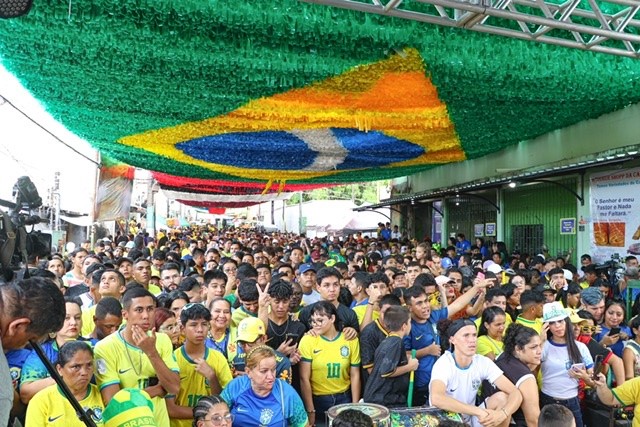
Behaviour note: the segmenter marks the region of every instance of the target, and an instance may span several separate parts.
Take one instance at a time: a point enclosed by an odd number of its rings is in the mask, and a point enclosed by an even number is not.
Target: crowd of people
[[[628,256],[624,276],[615,281],[583,255],[578,266],[571,264],[571,252],[566,257],[508,252],[505,244],[476,239],[473,244],[460,233],[445,246],[405,239],[384,224],[376,237],[310,238],[288,234],[205,227],[163,231],[154,238],[144,234],[108,236],[93,244],[85,241],[69,252],[29,260],[31,279],[56,284],[65,315],[41,346],[74,396],[98,425],[217,426],[326,426],[326,412],[335,405],[361,402],[395,408],[426,405],[461,415],[463,423],[475,426],[538,426],[542,419],[567,419],[582,427],[588,399],[598,399],[606,405],[631,405],[640,399],[640,318],[626,312],[627,281],[638,278],[638,260]],[[15,392],[12,416],[27,426],[83,425],[34,350],[11,345],[6,353]],[[349,413],[335,425],[348,426]]]

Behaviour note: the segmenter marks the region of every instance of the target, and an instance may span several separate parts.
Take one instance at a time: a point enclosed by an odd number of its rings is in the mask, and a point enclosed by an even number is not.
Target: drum
[[[327,412],[327,420],[328,418],[327,426],[331,426],[334,420],[338,415],[341,412],[347,409],[352,409],[360,411],[364,413],[372,418],[374,427],[389,427],[391,426],[389,410],[385,407],[377,404],[357,403],[348,403],[346,404],[342,404],[331,407]]]

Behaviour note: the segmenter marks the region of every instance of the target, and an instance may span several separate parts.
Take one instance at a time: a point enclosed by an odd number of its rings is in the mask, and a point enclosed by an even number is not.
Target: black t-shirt
[[[65,293],[65,297],[75,298],[89,291],[89,287],[83,283],[77,285],[67,288],[67,289]]]
[[[278,325],[270,319],[267,329],[267,345],[275,350],[285,341],[288,334],[298,335],[297,336],[296,342],[299,343],[301,338],[307,332],[305,327],[301,322],[290,319],[281,325]]]
[[[516,358],[506,353],[502,353],[497,359],[495,363],[503,372],[506,377],[517,387],[524,377],[528,375],[535,379],[535,377],[529,368],[522,362]],[[525,427],[527,426],[526,420],[521,408],[519,408],[512,416],[512,420],[515,425]],[[494,386],[485,381],[483,383],[483,397],[486,398],[498,391]]]
[[[382,327],[378,320],[375,321],[368,324],[362,331],[360,335],[360,346],[361,364],[364,369],[372,367],[374,363],[375,351],[383,340],[387,337],[387,333]]]
[[[359,324],[357,316],[355,312],[342,304],[338,304],[337,311],[337,315],[338,319],[336,327],[337,331],[342,331],[344,328],[349,327],[353,328],[359,333]],[[311,310],[315,303],[302,308],[299,315],[299,319],[305,326],[307,330],[311,330],[310,317]]]
[[[367,325],[361,332],[360,338],[361,372],[361,379],[363,391],[368,379],[369,375],[368,368],[373,368],[375,352],[382,341],[387,337],[387,333],[382,327],[378,319]]]
[[[604,363],[608,363],[610,358],[613,353],[612,351],[605,347],[594,339],[585,335],[581,335],[576,339],[586,345],[594,361],[597,355],[601,355]]]
[[[366,403],[371,403],[383,405],[387,407],[402,406],[406,406],[409,381],[409,373],[394,377],[389,376],[399,367],[407,364],[407,357],[404,348],[402,338],[392,335],[385,338],[380,344],[375,352],[373,368],[364,390],[363,398]]]

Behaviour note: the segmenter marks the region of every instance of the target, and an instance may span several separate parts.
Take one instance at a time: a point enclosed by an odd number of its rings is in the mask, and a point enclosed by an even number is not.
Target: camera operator
[[[630,255],[625,258],[625,270],[623,275],[618,282],[618,287],[620,296],[626,299],[626,295],[625,293],[627,285],[627,280],[639,280],[639,275],[638,260],[636,256]],[[636,294],[632,295],[632,300],[636,299],[635,298]]]
[[[7,361],[4,353],[7,350],[23,348],[29,340],[39,340],[48,334],[61,328],[65,317],[65,305],[62,293],[51,280],[37,277],[0,285],[0,426],[7,426],[15,395]]]

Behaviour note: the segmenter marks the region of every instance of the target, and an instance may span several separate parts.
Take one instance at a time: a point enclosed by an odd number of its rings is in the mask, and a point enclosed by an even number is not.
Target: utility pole
[[[299,227],[298,234],[300,234],[302,233],[303,221],[302,211],[303,197],[304,192],[302,191],[300,191],[299,196],[299,219],[298,224],[299,222]]]

